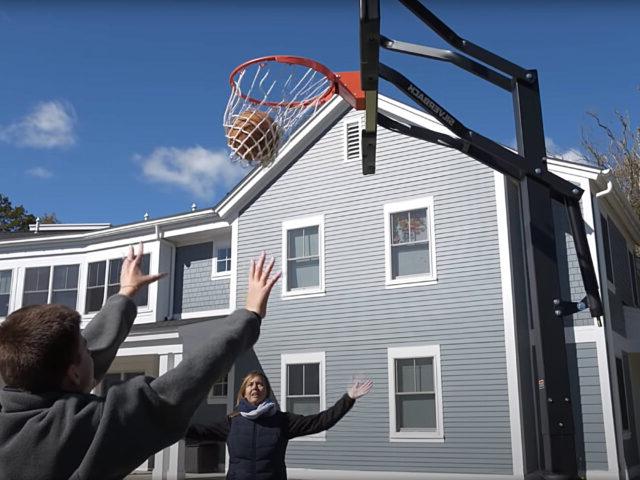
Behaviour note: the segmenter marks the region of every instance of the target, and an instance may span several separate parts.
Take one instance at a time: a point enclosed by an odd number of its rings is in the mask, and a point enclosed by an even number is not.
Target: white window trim
[[[11,314],[13,310],[13,306],[15,303],[15,292],[17,284],[17,279],[16,270],[12,268],[0,268],[0,270],[5,271],[11,271],[11,281],[9,285],[9,296],[7,316]],[[4,320],[7,317],[0,315],[0,322]]]
[[[315,216],[283,221],[282,226],[282,279],[281,281],[283,298],[295,298],[304,297],[321,296],[325,294],[325,264],[324,227],[324,214]],[[311,226],[318,226],[319,260],[319,272],[320,278],[318,287],[297,289],[292,291],[287,291],[288,279],[288,254],[287,249],[288,231]]]
[[[86,312],[87,307],[86,302],[86,293],[88,289],[89,271],[89,265],[93,263],[105,262],[105,272],[103,288],[104,288],[103,297],[103,307],[108,298],[107,293],[109,285],[109,270],[111,261],[121,259],[124,257],[112,256],[107,256],[94,259],[88,259],[80,265],[81,272],[84,268],[83,301],[81,306],[82,316],[84,318],[91,318],[99,312],[102,308],[95,311]],[[138,307],[138,314],[149,312],[153,310],[150,305],[152,300],[151,295],[151,289],[155,282],[153,282],[147,286],[148,290],[147,297],[147,304]],[[153,261],[154,253],[145,250],[144,255],[149,255],[149,274],[153,273],[154,269]]]
[[[388,356],[388,369],[389,413],[389,442],[444,442],[443,418],[442,391],[440,359],[440,345],[421,345],[423,346],[391,347],[387,348]],[[395,398],[396,378],[395,360],[406,358],[420,358],[422,357],[433,357],[436,412],[436,430],[432,432],[428,431],[420,432],[421,431],[399,432],[396,431],[396,405]]]
[[[226,405],[228,410],[233,409],[234,397],[233,381],[235,372],[234,366],[232,366],[227,374],[227,395],[223,397],[221,396],[213,396],[213,384],[211,387],[207,395],[207,404],[219,404]]]
[[[50,304],[52,302],[53,294],[53,290],[54,270],[56,267],[71,266],[78,266],[78,284],[76,288],[76,304],[73,308],[76,310],[78,309],[80,297],[80,271],[83,266],[79,263],[64,263],[60,264],[42,265],[33,266],[29,266],[25,267],[25,274],[22,280],[23,284],[22,285],[21,306],[24,300],[24,295],[26,291],[24,285],[26,278],[26,270],[31,269],[49,267],[49,275],[47,299],[47,304]]]
[[[388,204],[385,204],[383,210],[384,219],[385,267],[385,288],[398,288],[425,285],[432,285],[437,283],[436,250],[434,212],[434,198],[431,196],[422,198]],[[429,248],[431,267],[431,272],[428,274],[418,275],[392,279],[392,266],[391,243],[391,214],[399,212],[420,209],[425,208],[428,210]]]
[[[319,381],[320,413],[326,409],[326,386],[325,351],[320,352],[294,353],[281,354],[281,375],[280,404],[282,411],[286,411],[287,404],[286,400],[287,394],[287,365],[311,363],[319,363]],[[292,439],[292,441],[326,441],[326,431],[315,434]]]
[[[348,158],[348,127],[353,124],[357,123],[361,131],[363,127],[363,115],[359,115],[356,117],[350,117],[349,119],[345,119],[343,129],[343,152],[343,158],[345,162],[351,162],[355,161]],[[358,160],[362,160],[362,147],[361,140],[359,137],[358,144]]]
[[[212,263],[211,278],[212,280],[224,278],[229,278],[234,270],[234,264],[233,259],[234,255],[230,240],[214,240],[212,248]],[[217,263],[218,261],[217,252],[219,248],[231,248],[231,268],[229,271],[219,272],[217,270]]]

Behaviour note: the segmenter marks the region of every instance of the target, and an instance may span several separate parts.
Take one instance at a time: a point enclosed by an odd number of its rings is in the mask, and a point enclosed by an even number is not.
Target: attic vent
[[[359,117],[358,119],[347,121],[345,123],[345,159],[348,161],[361,161],[361,121]]]

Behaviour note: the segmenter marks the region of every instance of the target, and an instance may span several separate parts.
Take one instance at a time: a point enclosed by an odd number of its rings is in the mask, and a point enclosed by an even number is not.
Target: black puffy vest
[[[285,416],[281,411],[277,411],[273,416],[262,416],[255,420],[251,420],[239,415],[230,418],[230,428],[227,440],[227,444],[229,451],[229,468],[227,476],[227,480],[286,480],[285,454],[288,442],[288,436],[286,430],[287,421]]]

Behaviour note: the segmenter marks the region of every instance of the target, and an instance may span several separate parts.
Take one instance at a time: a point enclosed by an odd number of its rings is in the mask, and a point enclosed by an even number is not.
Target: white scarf
[[[244,417],[253,420],[257,419],[263,415],[268,416],[273,416],[276,412],[276,407],[275,403],[270,400],[266,400],[259,405],[253,410],[249,412],[239,412]]]

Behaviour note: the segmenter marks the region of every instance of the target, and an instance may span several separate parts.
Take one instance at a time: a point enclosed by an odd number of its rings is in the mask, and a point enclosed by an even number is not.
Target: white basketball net
[[[282,146],[286,143],[295,129],[311,117],[323,101],[323,95],[333,87],[332,81],[324,74],[308,66],[271,61],[249,64],[235,75],[231,94],[224,113],[223,124],[230,152],[230,158],[247,166],[253,166],[258,163],[265,165],[273,160]]]

